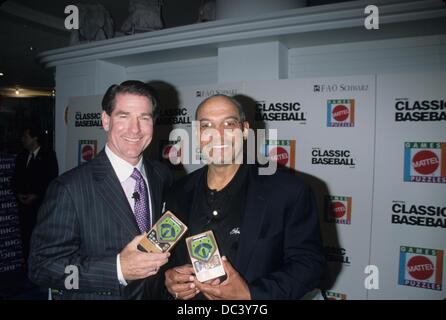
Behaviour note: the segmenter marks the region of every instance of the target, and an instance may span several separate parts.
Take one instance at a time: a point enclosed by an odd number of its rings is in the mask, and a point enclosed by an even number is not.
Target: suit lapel
[[[267,207],[265,191],[260,178],[257,174],[258,167],[254,166],[250,166],[249,179],[244,217],[242,222],[240,239],[239,240],[239,248],[237,253],[236,264],[237,270],[243,274],[248,266],[252,252],[253,246],[258,238],[261,227]]]
[[[133,237],[140,232],[136,221],[125,194],[113,168],[104,151],[101,151],[94,160],[93,169],[94,180],[96,181],[97,185],[96,185],[98,192],[105,204],[109,209],[110,215]]]

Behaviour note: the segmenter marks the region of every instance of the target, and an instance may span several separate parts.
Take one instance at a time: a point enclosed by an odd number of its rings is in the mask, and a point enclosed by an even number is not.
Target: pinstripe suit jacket
[[[29,265],[29,277],[36,284],[57,289],[58,293],[54,298],[67,299],[142,299],[151,297],[150,282],[155,281],[154,277],[130,282],[126,287],[120,285],[117,276],[116,256],[136,235],[140,234],[136,220],[120,183],[104,151],[101,151],[95,159],[60,176],[51,183],[38,216],[38,222],[32,237]],[[150,188],[154,221],[161,215],[161,202],[164,191],[173,183],[173,178],[168,168],[159,163],[144,161]],[[77,266],[79,273],[79,289],[66,290],[65,283],[68,275],[75,275],[65,268],[70,265]]]

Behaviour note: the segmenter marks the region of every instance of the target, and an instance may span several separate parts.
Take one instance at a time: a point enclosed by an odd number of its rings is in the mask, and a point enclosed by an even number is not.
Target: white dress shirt
[[[34,159],[36,159],[36,157],[41,147],[40,146],[38,147],[31,153],[29,153],[27,161],[26,167],[28,167],[30,161],[32,156],[33,156]]]
[[[145,168],[142,162],[142,156],[138,163],[134,166],[129,163],[118,156],[106,145],[105,148],[105,152],[120,182],[130,206],[134,210],[135,203],[135,199],[132,198],[135,188],[136,181],[131,177],[135,167],[140,171],[147,186],[148,192],[148,199],[151,218],[150,217],[151,222],[153,217],[152,210],[152,206],[150,194],[150,188],[148,182],[146,173]],[[123,276],[121,268],[120,260],[120,256],[118,253],[117,258],[117,271],[118,279],[120,284],[126,286],[127,283]]]

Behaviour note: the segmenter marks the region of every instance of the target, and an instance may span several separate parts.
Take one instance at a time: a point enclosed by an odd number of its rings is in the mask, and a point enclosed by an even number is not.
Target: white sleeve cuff
[[[117,257],[117,272],[119,283],[124,286],[127,286],[127,283],[122,273],[120,261],[120,254],[118,254]]]

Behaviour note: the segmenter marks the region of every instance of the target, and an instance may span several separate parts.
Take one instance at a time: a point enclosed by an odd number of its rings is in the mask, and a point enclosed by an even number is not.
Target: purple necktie
[[[140,172],[135,167],[131,176],[136,182],[134,192],[135,203],[134,210],[134,214],[139,227],[140,231],[143,232],[147,231],[151,226],[150,215],[150,209],[148,201],[148,193],[147,189],[146,184]]]

